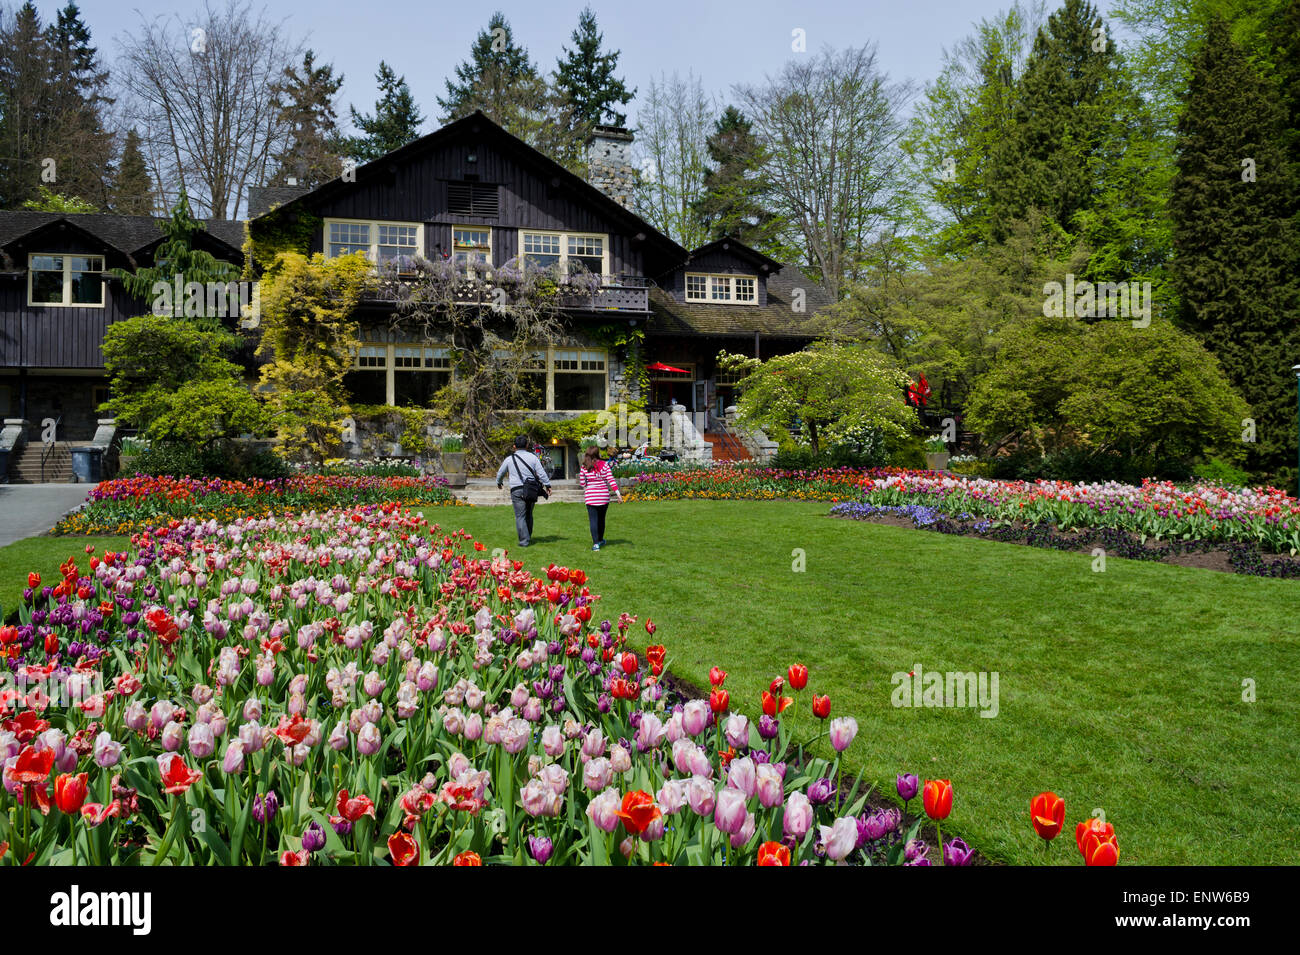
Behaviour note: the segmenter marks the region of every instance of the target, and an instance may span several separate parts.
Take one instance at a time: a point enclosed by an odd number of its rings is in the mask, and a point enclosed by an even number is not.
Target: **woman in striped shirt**
[[[593,542],[593,551],[599,551],[604,544],[605,519],[612,492],[615,498],[621,502],[621,493],[608,464],[600,458],[600,449],[593,444],[584,451],[583,460],[578,479],[583,491],[589,517],[589,524]]]

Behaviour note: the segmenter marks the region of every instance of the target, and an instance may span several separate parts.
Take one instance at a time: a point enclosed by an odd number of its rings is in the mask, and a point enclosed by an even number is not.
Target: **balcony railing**
[[[599,287],[558,286],[556,294],[562,308],[575,310],[631,312],[648,313],[651,281],[644,276],[602,276]],[[452,298],[457,304],[491,306],[496,300],[496,288],[502,288],[510,295],[511,288],[509,284],[494,285],[490,280],[474,280],[466,278],[452,286]],[[412,287],[413,280],[401,276],[391,277],[386,276],[377,280],[363,296],[364,301],[379,303],[394,303],[405,299],[403,291]]]

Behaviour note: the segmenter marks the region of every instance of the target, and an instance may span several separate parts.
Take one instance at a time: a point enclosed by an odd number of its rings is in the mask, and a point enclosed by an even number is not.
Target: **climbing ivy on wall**
[[[277,254],[284,252],[296,252],[306,257],[313,237],[323,225],[321,217],[301,211],[290,213],[278,208],[265,215],[245,224],[244,261],[243,277],[247,280],[255,279],[259,273],[273,270]]]

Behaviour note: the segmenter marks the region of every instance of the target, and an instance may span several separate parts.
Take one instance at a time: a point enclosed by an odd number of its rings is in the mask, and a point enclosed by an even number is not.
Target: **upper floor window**
[[[104,307],[104,284],[103,280],[104,260],[102,256],[90,256],[55,254],[31,254],[29,258],[29,273],[28,304],[36,306]]]
[[[489,268],[492,260],[491,247],[492,229],[475,227],[453,226],[453,259],[457,270],[468,273]]]
[[[543,269],[555,269],[563,275],[584,271],[597,275],[609,274],[607,236],[601,235],[541,232],[520,232],[520,253],[524,262]]]
[[[757,279],[753,276],[745,276],[687,273],[686,278],[686,301],[701,302],[745,304],[757,304]]]
[[[326,255],[331,258],[358,252],[366,254],[373,263],[380,264],[403,257],[423,256],[423,228],[419,223],[376,221],[342,220],[326,219],[325,224],[325,241]]]
[[[453,215],[495,217],[499,215],[499,190],[497,185],[470,181],[448,182],[448,211]]]

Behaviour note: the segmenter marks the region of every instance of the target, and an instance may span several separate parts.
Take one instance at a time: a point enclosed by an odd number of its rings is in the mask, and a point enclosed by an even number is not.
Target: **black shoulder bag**
[[[543,483],[532,466],[528,465],[530,476],[522,478],[522,486],[524,490],[524,499],[529,502],[534,502],[541,496],[549,496]],[[519,466],[519,460],[513,451],[510,456],[515,462],[517,470]],[[519,471],[521,478],[523,471]]]

